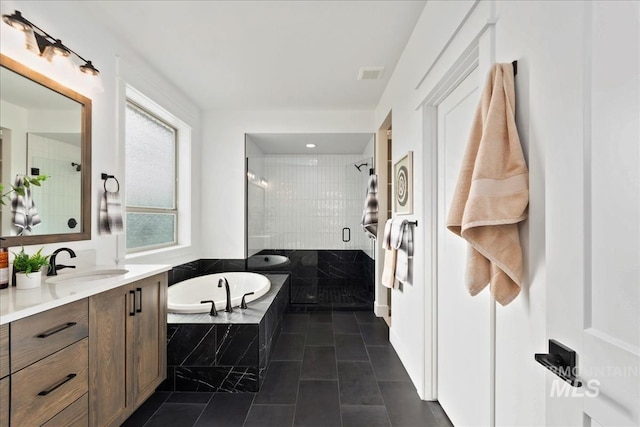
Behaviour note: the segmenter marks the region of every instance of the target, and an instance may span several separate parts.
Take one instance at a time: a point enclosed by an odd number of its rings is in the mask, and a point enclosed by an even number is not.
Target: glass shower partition
[[[361,222],[367,186],[374,158],[361,154],[270,154],[247,151],[247,268],[253,271],[291,273],[290,301],[292,310],[343,309],[372,309],[374,296],[374,266],[373,255],[374,241],[363,232]]]

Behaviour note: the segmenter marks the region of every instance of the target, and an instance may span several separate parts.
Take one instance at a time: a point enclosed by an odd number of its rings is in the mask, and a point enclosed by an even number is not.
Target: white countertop
[[[113,277],[108,277],[81,282],[76,280],[65,283],[52,284],[46,282],[48,278],[44,276],[40,287],[35,289],[19,290],[11,285],[9,288],[0,290],[0,325],[14,321],[94,295],[160,273],[170,270],[171,265],[142,265],[130,264],[116,267],[129,271],[127,273]],[[83,269],[82,273],[88,272],[92,270],[113,270],[115,266],[96,266],[90,269]],[[71,277],[79,273],[70,270],[58,273],[58,278],[67,275]]]

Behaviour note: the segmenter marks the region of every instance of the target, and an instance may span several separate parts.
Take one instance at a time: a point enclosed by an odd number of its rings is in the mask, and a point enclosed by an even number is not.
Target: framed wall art
[[[411,150],[407,154],[397,161],[394,165],[394,212],[400,215],[413,213],[413,154]]]

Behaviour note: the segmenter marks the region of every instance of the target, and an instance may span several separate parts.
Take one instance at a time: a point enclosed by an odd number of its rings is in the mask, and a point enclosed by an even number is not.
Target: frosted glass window
[[[138,249],[146,247],[155,247],[164,246],[175,242],[175,234],[176,214],[132,213],[127,213],[126,217],[127,225],[127,233],[126,235],[127,249]]]
[[[127,183],[126,200],[127,206],[145,207],[171,209],[175,208],[176,130],[132,104],[127,104],[126,111],[126,140],[125,144],[126,156],[125,162]]]
[[[135,252],[177,244],[176,174],[177,152],[176,129],[134,104],[127,102],[125,120],[125,139],[126,205],[126,245],[128,251]]]

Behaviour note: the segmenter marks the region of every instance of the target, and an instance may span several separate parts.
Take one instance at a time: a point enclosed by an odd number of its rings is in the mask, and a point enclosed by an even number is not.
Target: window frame
[[[168,120],[149,110],[153,109],[157,111],[163,109],[154,102],[148,99],[144,99],[144,104],[148,104],[151,108],[147,108],[143,103],[133,99],[128,92],[125,101],[125,114],[129,104],[138,111],[174,131],[173,139],[174,161],[173,192],[173,208],[158,208],[135,206],[130,206],[126,201],[126,187],[125,190],[125,217],[124,221],[127,225],[127,215],[131,213],[154,214],[174,214],[173,238],[171,242],[142,246],[134,248],[128,248],[126,238],[127,228],[125,225],[125,250],[127,255],[139,254],[156,250],[179,246],[179,218],[180,214],[179,191],[179,148],[180,142],[179,127],[174,125],[169,121],[176,121],[176,117],[167,112],[165,114],[170,115],[172,120]],[[126,158],[126,137],[127,126],[125,117],[125,123],[124,127],[125,135],[125,144],[124,149]]]

